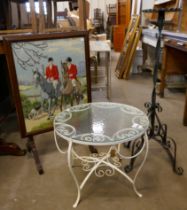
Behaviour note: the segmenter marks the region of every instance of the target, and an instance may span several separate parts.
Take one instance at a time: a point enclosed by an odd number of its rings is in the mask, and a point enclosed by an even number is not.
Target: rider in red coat
[[[57,93],[57,86],[59,82],[59,76],[58,67],[54,64],[53,63],[53,59],[51,56],[48,60],[48,66],[46,67],[45,76],[48,82],[52,83],[55,90],[55,93]]]
[[[74,87],[74,82],[77,78],[77,75],[78,71],[77,70],[77,66],[76,65],[71,63],[72,61],[72,60],[69,56],[66,60],[68,68],[67,73],[73,84]]]
[[[49,58],[48,61],[48,66],[46,68],[46,79],[53,80],[57,80],[58,82],[59,78],[58,66],[57,68],[57,66],[53,64],[53,58]]]

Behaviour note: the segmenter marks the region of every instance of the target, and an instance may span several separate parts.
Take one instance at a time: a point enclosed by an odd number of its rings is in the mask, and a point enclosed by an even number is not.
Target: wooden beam
[[[12,26],[12,16],[11,12],[12,14],[11,9],[11,4],[10,0],[6,0],[8,1],[0,1],[2,2],[1,5],[3,9],[4,17],[5,15],[6,27],[7,29],[10,28],[11,24]]]
[[[21,26],[21,12],[20,3],[17,2],[16,4],[17,8],[18,16],[18,27],[20,30]]]
[[[78,0],[79,14],[79,28],[82,30],[87,30],[86,14],[86,0]]]
[[[187,126],[187,90],[186,88],[186,92],[185,105],[184,112],[183,121],[183,125],[186,126]]]
[[[58,2],[54,1],[54,25],[56,28],[57,24],[57,3]]]
[[[32,32],[35,33],[37,32],[37,21],[36,17],[35,8],[34,0],[29,0],[31,13],[31,20],[32,28]]]
[[[12,13],[11,8],[12,10],[11,6],[11,2],[12,1],[8,0],[8,26],[12,26]]]
[[[3,41],[0,41],[0,55],[5,54],[5,49],[4,48]]]
[[[46,2],[47,6],[47,27],[50,28],[52,27],[52,5],[51,0],[47,0]]]
[[[10,30],[0,30],[0,34],[3,35],[12,34],[25,33],[32,33],[32,29],[14,29]]]
[[[43,4],[43,0],[39,0],[39,32],[44,32],[45,28],[45,22],[44,11]]]

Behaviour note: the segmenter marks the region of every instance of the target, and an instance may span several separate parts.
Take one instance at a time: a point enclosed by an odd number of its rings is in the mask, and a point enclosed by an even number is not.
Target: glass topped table
[[[66,140],[69,144],[67,152],[68,156],[68,165],[78,190],[77,199],[73,207],[77,206],[80,199],[80,193],[86,182],[93,172],[100,177],[105,175],[110,176],[115,174],[116,170],[131,182],[134,190],[137,195],[141,197],[142,196],[137,190],[135,186],[135,180],[146,159],[148,148],[148,140],[146,132],[150,123],[144,112],[132,106],[122,104],[107,102],[98,102],[100,103],[81,104],[67,109],[56,116],[54,120],[54,134],[56,146],[61,153],[65,153],[60,147],[58,143],[59,142],[58,138]],[[146,150],[144,158],[133,179],[122,170],[122,159],[128,159],[137,157],[145,148]],[[73,143],[82,145],[105,146],[109,146],[106,152],[101,154],[97,153],[86,156],[79,156],[73,147]],[[134,141],[140,137],[143,138],[143,144],[141,149],[135,156],[126,156],[122,154],[122,149],[120,148],[120,144]],[[81,160],[83,170],[88,171],[88,174],[80,185],[79,184],[72,168],[72,157]]]

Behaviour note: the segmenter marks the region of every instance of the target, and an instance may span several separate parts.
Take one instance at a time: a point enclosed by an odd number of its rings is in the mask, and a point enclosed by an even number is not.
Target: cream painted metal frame
[[[67,160],[69,169],[75,183],[77,190],[77,197],[72,207],[76,208],[80,200],[81,196],[81,192],[86,183],[92,174],[94,174],[98,177],[109,176],[115,175],[115,172],[118,172],[132,184],[134,191],[137,195],[137,196],[142,197],[142,194],[138,192],[135,184],[138,175],[144,164],[147,157],[149,145],[148,139],[146,131],[148,127],[149,123],[147,116],[139,110],[133,107],[119,104],[115,103],[105,102],[100,103],[94,103],[75,106],[68,109],[55,118],[54,123],[54,136],[55,142],[58,150],[62,155],[67,154]],[[133,119],[137,118],[137,115],[140,120],[136,123],[132,123],[132,127],[122,129],[118,131],[114,135],[110,136],[105,135],[96,133],[80,133],[79,129],[81,125],[79,125],[77,130],[71,123],[73,122],[73,115],[77,117],[80,111],[80,120],[84,115],[84,120],[81,122],[86,124],[90,122],[86,116],[86,113],[89,112],[90,107],[92,108],[91,112],[91,116],[103,112],[102,110],[106,109],[106,113],[112,112],[112,106],[115,108],[124,109],[130,113],[127,114],[133,115],[134,114]],[[122,165],[122,160],[129,160],[138,157],[145,150],[144,158],[143,159],[133,178],[132,178],[124,172]],[[141,137],[144,139],[141,149],[135,155],[131,156],[127,156],[122,153],[121,144],[134,141]],[[89,155],[84,155],[82,156],[77,153],[74,146],[75,144],[82,145],[105,146],[109,146],[107,152],[97,153],[93,153]],[[73,170],[73,160],[75,159],[80,160],[84,171],[88,172],[83,181],[79,184],[77,177]],[[68,149],[64,151],[61,148],[58,141],[62,139],[68,141]],[[99,112],[93,110],[94,105],[98,111]],[[79,120],[76,119],[76,125],[79,124]],[[95,122],[97,125],[97,122],[93,120],[93,126]],[[123,112],[122,117],[125,116]],[[105,127],[108,125],[102,125]]]

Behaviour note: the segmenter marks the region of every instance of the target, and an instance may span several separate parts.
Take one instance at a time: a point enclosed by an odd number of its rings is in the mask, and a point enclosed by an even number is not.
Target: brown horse
[[[77,85],[73,86],[72,82],[67,73],[68,68],[67,63],[62,63],[63,77],[63,85],[64,87],[62,91],[61,100],[61,111],[62,109],[62,105],[64,105],[64,109],[68,103],[69,104],[72,106],[74,105],[74,100],[78,106],[79,102],[80,104],[81,99],[83,99],[83,95],[81,89],[81,83],[77,78],[76,80],[76,84]]]

